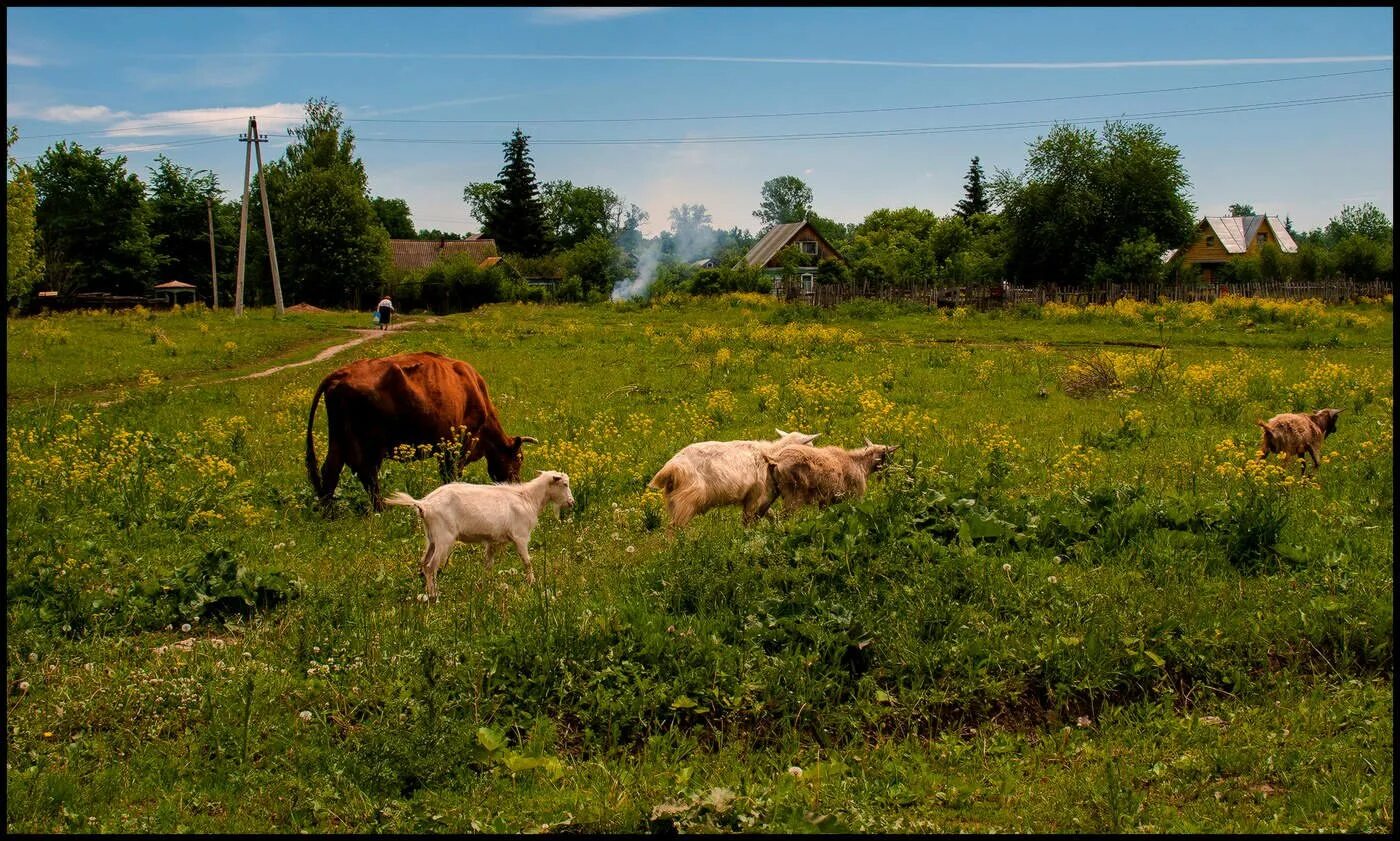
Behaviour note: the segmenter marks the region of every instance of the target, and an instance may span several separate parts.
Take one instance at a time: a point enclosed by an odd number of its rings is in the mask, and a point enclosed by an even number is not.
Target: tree
[[[60,292],[91,288],[121,294],[141,294],[149,290],[158,261],[149,230],[144,188],[138,177],[125,171],[126,157],[104,158],[100,146],[89,151],[61,140],[43,153],[33,171],[37,200],[34,220],[44,247],[46,275],[51,285]]]
[[[1344,206],[1339,216],[1331,218],[1322,232],[1327,245],[1336,246],[1356,234],[1377,244],[1393,242],[1393,227],[1391,222],[1377,206],[1368,202],[1357,206],[1348,205]]]
[[[466,239],[463,235],[452,232],[447,232],[437,229],[419,229],[413,238],[423,241],[436,241],[440,242],[453,241],[460,241]]]
[[[771,179],[764,183],[761,190],[761,205],[753,214],[763,223],[765,229],[777,224],[785,224],[804,220],[809,212],[813,201],[812,190],[797,176],[786,175]]]
[[[820,215],[814,211],[809,210],[806,219],[822,236],[832,246],[838,250],[844,249],[855,226],[844,224]]]
[[[272,210],[283,286],[287,297],[325,306],[361,306],[364,299],[377,293],[389,260],[388,234],[379,220],[368,193],[368,181],[363,162],[354,155],[354,133],[345,126],[339,107],[323,98],[307,101],[305,123],[287,131],[295,140],[288,146],[283,158],[268,166],[267,183]]]
[[[1025,169],[1020,176],[998,171],[991,193],[1002,207],[1008,247],[1008,270],[1024,284],[1047,283],[1077,285],[1103,273],[1099,265],[1114,266],[1123,245],[1150,236],[1164,248],[1185,246],[1193,228],[1195,210],[1186,193],[1190,181],[1180,160],[1180,150],[1164,142],[1161,130],[1148,124],[1107,123],[1101,137],[1091,129],[1061,124],[1031,145]]]
[[[608,238],[601,234],[596,234],[559,255],[559,262],[566,275],[580,278],[585,295],[608,295],[617,283],[628,278],[628,269],[626,254]]]
[[[503,252],[532,257],[544,254],[548,246],[544,207],[536,181],[533,164],[528,149],[528,137],[517,128],[509,140],[504,143],[505,162],[496,181],[501,190],[487,208],[488,218],[483,221],[486,232],[496,240],[499,249]]]
[[[210,275],[209,232],[208,228],[209,202],[219,202],[222,194],[216,175],[208,170],[197,171],[177,165],[163,155],[159,155],[151,172],[148,203],[150,214],[149,228],[154,240],[160,280],[180,280],[198,285]],[[227,252],[237,232],[223,228],[228,219],[226,214],[216,214],[216,243],[221,242]]]
[[[702,204],[684,204],[670,211],[671,237],[674,244],[674,255],[676,259],[687,262],[711,256],[717,240],[717,233],[711,226],[712,217]]]
[[[1226,216],[1252,216],[1257,215],[1253,205],[1237,203],[1229,205]]]
[[[965,198],[956,205],[956,212],[965,219],[975,214],[987,213],[989,209],[984,182],[984,176],[979,157],[974,156],[968,173],[966,177]]]
[[[32,169],[19,165],[9,151],[19,137],[17,129],[11,126],[7,138],[7,276],[7,298],[25,297],[43,276],[44,265],[38,250],[36,219],[37,194]]]
[[[390,238],[399,239],[415,239],[415,229],[412,222],[410,209],[406,201],[398,198],[391,198],[375,197],[370,200],[376,216],[381,225],[385,228]]]
[[[493,216],[495,203],[500,194],[500,185],[495,182],[471,182],[466,185],[463,192],[463,199],[467,203],[471,216],[477,220],[483,227],[483,236],[492,237],[488,227],[488,222]]]

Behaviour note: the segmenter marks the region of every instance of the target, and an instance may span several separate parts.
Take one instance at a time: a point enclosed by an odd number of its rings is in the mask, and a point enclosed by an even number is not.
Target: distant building
[[[804,259],[798,269],[798,291],[804,298],[814,295],[817,264],[824,259],[831,259],[846,264],[846,260],[817,230],[809,221],[803,221],[776,225],[748,251],[740,264],[752,267],[761,266],[773,277],[773,293],[781,296],[785,291],[782,287],[782,266],[777,255],[787,246],[795,244],[803,254]]]
[[[1297,245],[1286,229],[1283,221],[1276,216],[1255,215],[1251,216],[1207,216],[1198,224],[1192,244],[1184,250],[1177,249],[1166,252],[1162,257],[1163,263],[1178,259],[1201,268],[1204,282],[1211,283],[1216,280],[1216,271],[1225,263],[1244,255],[1257,254],[1262,245],[1273,242],[1283,253],[1297,253]]]
[[[479,239],[459,241],[432,240],[390,239],[391,263],[393,269],[403,271],[422,269],[443,258],[461,254],[472,255],[479,266],[486,267],[489,261],[499,257],[494,240],[488,239]]]
[[[712,258],[707,258],[694,261],[690,264],[695,268],[699,269],[706,268],[715,268],[719,264]]]

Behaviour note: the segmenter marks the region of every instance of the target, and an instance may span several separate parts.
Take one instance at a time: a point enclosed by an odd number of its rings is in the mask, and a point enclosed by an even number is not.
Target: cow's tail
[[[397,492],[384,498],[384,502],[389,505],[409,507],[415,508],[421,517],[423,513],[423,509],[420,501],[403,492]]]
[[[328,386],[330,379],[326,378],[320,385],[315,393],[309,415],[306,433],[306,452],[305,457],[308,476],[317,497],[322,496],[322,488],[314,445],[313,433],[314,423],[317,407]]]

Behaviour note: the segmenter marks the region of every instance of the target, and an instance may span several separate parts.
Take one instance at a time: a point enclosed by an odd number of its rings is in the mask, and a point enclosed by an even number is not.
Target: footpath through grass
[[[831,312],[776,306],[755,295],[656,306],[497,306],[449,318],[262,379],[175,391],[178,366],[140,383],[161,343],[98,318],[10,322],[9,366],[53,325],[111,346],[103,377],[59,342],[45,370],[57,383],[7,393],[7,827],[14,831],[514,831],[564,827],[616,830],[1388,831],[1392,828],[1393,352],[1390,301],[1346,307],[1260,302],[947,314],[860,303]],[[319,378],[352,358],[428,349],[470,361],[486,377],[508,433],[538,436],[525,467],[569,472],[578,506],[562,519],[544,516],[531,544],[540,585],[529,588],[513,555],[485,574],[479,548],[459,547],[440,578],[441,604],[418,603],[422,527],[401,509],[374,516],[350,476],[330,517],[316,512],[302,462],[306,413]],[[774,427],[822,433],[821,444],[899,443],[900,457],[864,499],[741,529],[735,510],[712,511],[673,539],[647,480],[674,451],[695,440],[770,436]],[[1346,409],[1316,479],[1255,459],[1258,417],[1322,405]],[[245,345],[312,354],[345,334],[302,327],[256,315],[238,326]],[[387,464],[382,487],[421,496],[437,484],[433,460]],[[183,349],[209,315],[180,313],[147,320]],[[131,381],[128,401],[95,409],[89,387]]]

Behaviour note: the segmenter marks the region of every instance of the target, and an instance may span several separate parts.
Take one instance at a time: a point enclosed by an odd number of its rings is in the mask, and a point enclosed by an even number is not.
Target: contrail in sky
[[[314,58],[376,59],[593,61],[694,62],[865,66],[934,69],[998,69],[1021,70],[1112,69],[1146,67],[1188,67],[1348,63],[1392,61],[1393,55],[1325,56],[1305,57],[1174,59],[1106,61],[1030,62],[936,62],[818,58],[745,57],[735,56],[541,54],[435,53],[416,53],[325,51],[321,52],[285,52],[177,54],[173,57]]]

